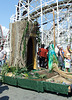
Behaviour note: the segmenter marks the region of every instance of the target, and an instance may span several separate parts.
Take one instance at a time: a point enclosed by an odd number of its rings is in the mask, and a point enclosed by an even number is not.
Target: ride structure
[[[16,5],[16,14],[12,15],[10,19],[11,22],[15,22],[17,21],[24,20],[28,19],[26,20],[33,22],[34,24],[34,21],[38,21],[40,30],[41,32],[41,43],[45,43],[46,47],[47,46],[49,42],[50,44],[50,41],[54,41],[56,44],[59,43],[63,44],[67,42],[67,43],[71,44],[72,27],[72,0],[19,0],[18,5]],[[55,37],[55,42],[54,40]]]
[[[2,26],[0,24],[0,46],[2,44],[4,39],[3,35]]]

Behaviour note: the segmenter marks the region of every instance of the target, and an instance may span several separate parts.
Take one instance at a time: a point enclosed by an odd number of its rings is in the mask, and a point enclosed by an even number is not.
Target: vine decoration
[[[25,29],[23,33],[22,40],[21,38],[20,50],[21,52],[21,47],[23,42],[23,47],[22,56],[23,60],[25,55],[26,49],[26,40],[25,36],[28,30],[29,26],[29,22],[27,20],[27,24]],[[36,29],[37,38],[37,42],[40,43],[41,41],[41,34],[38,27],[38,22],[36,21],[35,20],[34,25]]]
[[[41,33],[38,29],[37,31],[37,41],[40,45],[41,41]]]
[[[25,36],[28,30],[29,24],[29,23],[28,21],[25,29],[23,33],[22,40],[21,38],[20,50],[21,52],[21,47],[23,42],[23,47],[22,56],[23,60],[25,55],[26,49],[26,40]]]
[[[36,35],[37,35],[36,39],[39,45],[41,42],[41,33],[39,29],[39,24],[36,20],[34,23],[34,27],[36,31]]]

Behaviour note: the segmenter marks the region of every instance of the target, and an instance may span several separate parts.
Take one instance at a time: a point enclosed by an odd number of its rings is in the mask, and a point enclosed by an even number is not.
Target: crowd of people
[[[4,66],[3,65],[6,61],[6,52],[3,47],[3,45],[1,45],[0,48],[0,66]]]
[[[56,60],[58,62],[58,66],[60,70],[64,70],[65,68],[66,72],[69,72],[70,71],[71,63],[72,59],[71,58],[72,51],[70,45],[68,44],[66,49],[64,50],[61,44],[56,44],[58,45],[54,48],[53,42],[52,41],[46,49],[44,44],[41,45],[41,48],[38,48],[38,53],[37,51],[38,58],[37,62],[38,60],[38,67],[40,70],[43,66],[43,68],[47,68],[47,69],[51,70],[53,65],[53,61]],[[3,45],[1,45],[0,50],[0,66],[4,66],[3,65],[6,61],[6,52],[3,48]]]
[[[52,41],[47,48],[45,48],[43,43],[41,46],[41,48],[38,48],[38,54],[37,52],[38,58],[38,66],[39,70],[41,67],[46,68],[50,70],[52,69],[53,60],[55,60],[53,59],[57,60],[59,69],[62,70],[66,70],[66,72],[69,72],[70,71],[71,63],[71,57],[72,51],[70,45],[68,44],[66,49],[64,50],[61,44],[56,44],[58,45],[54,48],[53,42]]]

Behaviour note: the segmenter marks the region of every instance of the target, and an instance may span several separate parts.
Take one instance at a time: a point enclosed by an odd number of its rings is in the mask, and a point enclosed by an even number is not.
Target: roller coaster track
[[[43,14],[49,13],[53,11],[53,8],[54,10],[57,10],[57,3],[54,3],[50,5],[45,6],[42,9],[43,10]],[[71,3],[72,3],[72,0],[70,1],[70,0],[64,0],[64,1],[60,1],[60,2],[58,2],[59,7],[58,7],[59,9],[62,9],[62,8],[65,9],[66,8],[72,7],[72,4]],[[32,14],[30,14],[30,16],[33,21],[35,19],[39,17],[42,16],[40,15],[41,13],[40,12],[41,12],[41,8],[39,8],[37,11],[32,12]],[[64,4],[67,4],[67,5],[64,5]],[[25,19],[27,19],[27,17]],[[68,1],[69,1],[69,2]],[[67,3],[68,3],[68,4]]]
[[[28,0],[21,0],[21,3],[19,0],[17,7],[17,15],[17,20],[19,20],[19,13],[20,15],[19,10],[19,4],[20,2],[20,7],[24,6],[22,7],[25,7],[26,9],[27,10],[24,9],[23,13],[22,11],[21,19],[26,19],[24,20],[28,19],[28,16],[25,15],[29,12],[27,11],[28,7],[28,1],[27,3]],[[46,5],[42,5],[45,7],[42,7],[43,14],[45,14],[49,13],[53,11],[54,10],[52,9],[57,10],[57,3],[53,3],[51,4],[44,6]],[[63,7],[63,9],[67,8],[72,7],[72,0],[62,0],[64,1],[59,1],[58,4],[59,8],[58,6],[58,9],[62,9]],[[38,9],[30,14],[30,18],[31,20],[35,20],[37,18],[41,16],[41,8],[39,7],[35,8]],[[30,3],[34,0],[29,0],[29,3]],[[23,3],[25,3],[25,5],[23,6]],[[12,15],[15,17],[16,16],[16,15]],[[16,18],[13,18],[15,19],[16,19]]]
[[[67,24],[68,22],[68,14],[71,14],[72,12],[72,0],[61,0],[63,1],[59,1],[58,4],[59,13],[61,14],[59,17],[59,24],[62,24],[62,22],[65,26],[65,21],[64,23],[65,19]],[[16,17],[14,19],[18,18],[17,19],[16,21],[23,20],[28,20],[28,6],[30,6],[34,5],[31,3],[34,2],[34,0],[29,0],[29,5],[28,4],[28,0],[21,0],[18,2],[17,9],[17,17],[13,16]],[[42,12],[43,16],[47,14],[53,14],[53,8],[55,12],[55,17],[57,17],[57,2],[55,0],[50,0],[53,1],[54,1],[56,2],[51,2],[49,5],[47,2],[46,6],[44,2],[42,5]],[[31,10],[30,11],[29,15],[30,19],[32,22],[39,18],[41,18],[41,5],[37,5],[36,7]],[[53,25],[53,20],[52,18],[52,23],[50,29],[46,31],[48,31],[49,32],[45,34],[46,33],[44,33],[46,36],[46,37],[50,38],[49,34],[50,35],[51,33],[53,38],[53,28],[54,30]],[[47,18],[46,17],[46,21],[44,21],[41,23],[39,19],[40,24],[39,22],[40,27],[39,25],[40,29],[42,24],[44,27],[44,25],[48,25],[48,23],[51,23],[51,20]],[[60,34],[62,34],[70,29],[68,28],[69,29],[64,29],[60,27],[61,29],[60,30]],[[57,35],[57,30],[56,30],[58,26],[57,25],[57,18],[54,20],[56,20],[55,23],[56,37]],[[23,7],[23,10],[21,12],[23,13],[19,14],[21,13],[19,12],[22,7]],[[71,20],[70,17],[71,19],[72,15],[70,15],[69,19]],[[63,14],[63,13],[59,11],[62,11],[63,9],[64,15]],[[67,11],[65,12],[65,10],[65,9],[69,11],[68,13]],[[35,0],[35,1],[39,1],[40,3],[40,0]],[[70,26],[68,27],[71,27],[72,25]],[[49,1],[51,1],[49,0],[47,0]]]

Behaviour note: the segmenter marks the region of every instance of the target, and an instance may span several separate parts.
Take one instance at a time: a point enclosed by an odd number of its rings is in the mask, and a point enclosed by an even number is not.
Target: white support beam
[[[28,22],[30,20],[29,11],[29,0],[28,1]]]
[[[41,8],[41,26],[42,38],[42,45],[44,43],[43,36],[43,24],[42,26],[43,22],[43,17],[42,19],[43,15],[42,6],[42,0],[40,0]]]
[[[16,4],[16,13],[15,17],[16,15],[16,20],[14,21],[17,21],[17,15],[18,17],[17,12],[17,8],[18,6]]]
[[[70,28],[69,17],[69,10],[67,8],[68,14],[67,18],[68,24],[68,32],[67,30],[68,34],[68,44],[70,44],[70,39],[71,35],[70,32]]]
[[[59,29],[59,13],[58,4],[58,0],[56,0],[57,4],[57,34],[58,32],[57,40],[58,44],[60,41],[59,34],[60,36]]]

